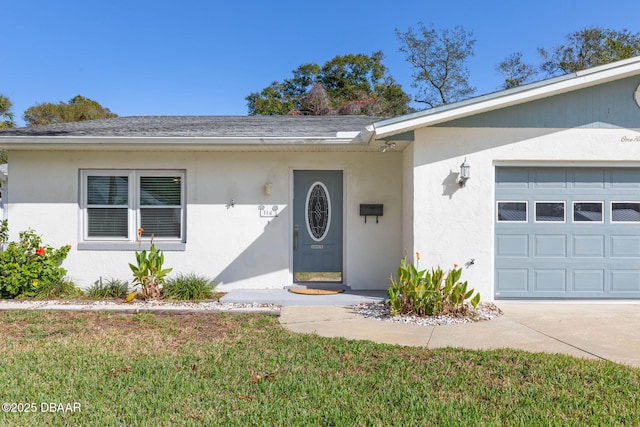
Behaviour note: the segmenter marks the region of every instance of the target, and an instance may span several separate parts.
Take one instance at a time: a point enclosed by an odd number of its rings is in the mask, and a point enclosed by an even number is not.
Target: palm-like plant
[[[141,293],[145,299],[157,299],[161,297],[161,288],[164,283],[166,275],[172,271],[172,268],[163,269],[164,255],[161,250],[157,250],[153,242],[153,237],[152,235],[150,248],[148,252],[144,250],[135,253],[137,265],[129,263],[131,269],[134,277],[133,284],[141,286]]]

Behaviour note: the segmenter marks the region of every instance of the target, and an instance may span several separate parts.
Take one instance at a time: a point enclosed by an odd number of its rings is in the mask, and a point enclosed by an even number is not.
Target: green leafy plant
[[[406,256],[401,259],[397,272],[397,278],[391,277],[391,284],[387,292],[389,298],[385,301],[390,307],[391,315],[408,314],[414,314],[420,316],[427,316],[454,313],[461,313],[467,310],[467,299],[474,309],[480,301],[480,293],[474,295],[474,289],[469,289],[467,281],[461,282],[462,269],[455,266],[445,274],[440,266],[427,270],[419,270],[417,266],[407,260]],[[418,262],[420,253],[415,253]]]
[[[195,301],[207,299],[211,299],[214,295],[214,290],[215,284],[210,280],[203,276],[192,273],[188,274],[180,274],[173,278],[167,279],[163,289],[165,298],[180,300],[193,300]]]
[[[125,298],[129,290],[129,285],[127,281],[111,278],[103,281],[101,276],[100,279],[90,286],[87,291],[88,297],[93,299],[116,298]]]
[[[151,239],[150,251],[142,250],[135,253],[137,264],[129,264],[134,276],[133,284],[141,286],[141,294],[146,299],[159,299],[162,294],[162,288],[164,284],[166,275],[172,271],[172,268],[163,268],[164,260],[164,255],[161,250],[157,250],[154,244],[152,234]],[[143,230],[139,228],[138,235],[140,236]]]
[[[8,221],[6,220],[2,220],[4,221],[0,221],[0,244],[5,244],[8,240]]]
[[[56,282],[44,282],[35,288],[35,298],[62,298],[73,299],[85,296],[83,290],[75,286],[75,285],[69,278],[63,278]]]
[[[43,245],[41,237],[30,229],[19,233],[19,242],[9,242],[0,254],[0,298],[34,297],[39,295],[38,288],[44,287],[48,289],[59,285],[68,271],[60,266],[71,248],[70,244],[56,249],[47,245]],[[4,220],[0,229],[0,237],[5,243],[8,239],[8,228]]]

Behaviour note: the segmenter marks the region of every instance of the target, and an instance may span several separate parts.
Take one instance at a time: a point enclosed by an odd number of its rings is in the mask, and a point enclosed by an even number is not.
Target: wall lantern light
[[[466,182],[470,177],[470,165],[467,163],[466,158],[460,166],[460,171],[458,179],[458,184],[460,187],[464,187],[466,183]]]
[[[396,150],[396,143],[394,142],[385,142],[381,147],[380,145],[379,151],[384,153],[387,152],[392,152]]]
[[[271,195],[272,191],[272,183],[268,182],[264,185],[264,194],[267,195]]]

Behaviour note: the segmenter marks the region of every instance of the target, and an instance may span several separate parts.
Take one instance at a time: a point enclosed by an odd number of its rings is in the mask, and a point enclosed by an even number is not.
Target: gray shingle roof
[[[35,137],[39,136],[118,137],[184,137],[188,138],[205,137],[247,137],[266,138],[289,137],[336,137],[337,132],[359,132],[365,127],[383,118],[378,117],[362,116],[133,116],[110,119],[57,124],[4,130],[0,130],[0,138],[4,136]]]

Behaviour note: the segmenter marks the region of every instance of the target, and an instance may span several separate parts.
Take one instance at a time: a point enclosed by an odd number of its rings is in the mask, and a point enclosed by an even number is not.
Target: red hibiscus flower
[[[45,251],[43,247],[41,245],[35,252],[37,255],[42,256],[45,254]]]

